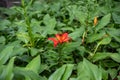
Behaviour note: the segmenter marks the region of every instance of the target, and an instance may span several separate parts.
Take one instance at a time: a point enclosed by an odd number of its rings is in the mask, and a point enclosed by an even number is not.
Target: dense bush
[[[0,8],[0,66],[0,80],[120,80],[120,14],[120,2],[117,0],[29,0],[21,0],[21,6],[14,6],[10,8]]]

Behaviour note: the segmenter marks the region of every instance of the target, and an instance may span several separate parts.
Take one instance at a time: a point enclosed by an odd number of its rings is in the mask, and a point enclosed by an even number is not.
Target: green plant
[[[0,8],[0,66],[0,80],[111,80],[120,79],[120,49],[120,27],[119,4],[120,2],[117,0],[87,0],[81,1],[83,0],[25,0],[21,0],[21,6],[14,6],[10,8]],[[55,35],[56,34],[55,38],[50,38]],[[54,41],[52,42],[48,40]]]

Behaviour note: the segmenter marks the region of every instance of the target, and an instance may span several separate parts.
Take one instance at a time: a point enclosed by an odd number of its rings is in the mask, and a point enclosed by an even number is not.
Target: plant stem
[[[32,29],[30,24],[30,20],[28,16],[27,15],[27,8],[25,6],[24,0],[22,0],[22,4],[23,8],[25,21],[27,26],[28,34],[30,39],[30,43],[33,48],[34,46],[34,37],[32,31]]]
[[[62,54],[61,49],[62,51],[62,46],[60,45],[58,49],[58,55],[59,53],[58,57],[59,57],[58,61],[58,65],[61,66],[63,64],[62,61]]]
[[[94,56],[100,44],[98,43],[93,53],[93,57]]]
[[[84,44],[85,37],[87,33],[87,30],[83,33],[82,38],[82,44]]]
[[[87,51],[90,55],[89,54],[88,58],[90,61],[95,54],[97,50],[100,45],[100,43],[98,43],[94,50],[94,52],[92,53],[88,51]]]

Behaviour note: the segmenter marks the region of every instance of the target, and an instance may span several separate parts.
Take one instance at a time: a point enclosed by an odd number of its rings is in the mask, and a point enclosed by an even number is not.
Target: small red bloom
[[[48,40],[50,40],[54,42],[54,46],[55,48],[58,44],[59,43],[57,39],[56,41],[56,38],[48,38]]]
[[[62,44],[60,43],[68,42],[70,39],[70,37],[68,37],[68,33],[65,33],[61,34],[57,34],[56,33],[55,38],[49,38],[47,39],[53,41],[54,45],[55,48],[58,44],[58,43]]]

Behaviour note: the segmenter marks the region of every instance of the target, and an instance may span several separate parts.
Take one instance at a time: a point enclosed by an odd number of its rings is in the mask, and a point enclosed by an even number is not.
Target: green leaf
[[[73,31],[75,30],[71,27],[64,27],[62,28],[61,29],[61,30],[66,31]]]
[[[61,6],[62,5],[58,2],[55,3],[50,6],[50,7],[53,12],[55,12],[59,13],[59,11]]]
[[[114,79],[117,75],[117,70],[115,69],[109,69],[108,72],[110,75],[112,79],[113,80],[114,80]]]
[[[54,28],[56,24],[56,22],[55,18],[51,18],[49,14],[46,14],[43,19],[43,21],[47,27],[48,26],[50,28]]]
[[[58,69],[50,76],[48,80],[61,80],[62,77],[64,73],[66,66],[67,65],[63,65],[62,67]]]
[[[66,8],[69,13],[69,20],[71,20],[67,23],[70,24],[71,24],[73,20],[73,18],[74,20],[77,12],[78,12],[77,5],[72,5],[70,6],[69,6]],[[77,17],[78,17],[78,16],[77,15]]]
[[[27,43],[31,40],[30,39],[27,33],[25,32],[18,32],[17,34],[17,38],[25,43]]]
[[[33,18],[31,20],[32,23],[31,24],[32,31],[34,34],[37,33],[41,33],[41,29],[42,31],[41,27],[42,28],[40,25],[42,21],[39,21]]]
[[[77,41],[79,42],[74,42],[68,43],[63,47],[61,51],[63,52],[61,53],[69,53],[73,51],[79,47],[80,47],[81,41]]]
[[[104,80],[108,80],[108,72],[101,67],[100,66],[102,74],[102,79]]]
[[[120,54],[116,53],[104,52],[99,52],[95,54],[92,58],[93,62],[97,62],[96,61],[105,59],[110,57],[111,58],[115,61],[119,63],[120,63]]]
[[[79,63],[77,68],[78,80],[102,80],[102,75],[101,68],[98,68],[98,67],[87,60],[85,59],[82,60],[84,61]]]
[[[117,76],[118,80],[120,80],[120,76]]]
[[[116,63],[115,60],[113,60],[109,58],[101,61],[100,61],[103,66],[104,64],[104,67],[113,68],[114,67],[118,67],[119,65],[119,63]],[[114,54],[114,53],[113,52],[113,54]]]
[[[114,53],[110,53],[106,52],[107,53],[103,52],[99,52],[97,53],[92,57],[92,61],[95,62],[99,60],[101,60],[105,59]]]
[[[42,72],[48,68],[48,65],[46,64],[41,64],[39,72],[41,73]]]
[[[6,40],[4,36],[1,36],[0,39],[0,44],[3,43],[1,44],[5,44],[5,40]]]
[[[0,65],[3,64],[5,64],[12,54],[13,50],[14,47],[12,46],[5,46],[7,47],[3,49],[0,53]]]
[[[107,30],[107,33],[111,36],[109,37],[113,37],[116,41],[120,43],[120,31],[119,33],[120,29],[110,28]]]
[[[26,67],[27,70],[31,70],[35,72],[35,73],[39,73],[38,72],[40,68],[41,63],[40,59],[40,55],[39,55],[36,57],[30,62],[29,63]]]
[[[105,15],[98,24],[95,28],[96,32],[97,31],[103,28],[110,22],[111,14],[110,13],[106,15]]]
[[[63,65],[62,67],[58,69],[50,76],[48,80],[68,80],[68,79],[70,76],[72,72],[73,66],[75,65],[71,64],[66,64],[68,65]]]
[[[69,36],[74,40],[75,40],[81,36],[83,35],[81,34],[83,34],[85,30],[85,26],[83,26],[79,28],[74,31],[72,32],[74,33],[70,33]]]
[[[12,55],[13,56],[18,55],[22,55],[26,52],[28,51],[26,47],[25,49],[22,45],[16,44],[18,45],[15,45]]]
[[[98,33],[90,35],[89,36],[87,39],[87,42],[90,43],[91,43],[102,38],[105,34],[105,32],[101,32],[99,33]]]
[[[43,21],[45,25],[46,26],[42,28],[43,30],[43,31],[42,35],[45,36],[48,34],[53,34],[57,32],[54,30],[54,29],[56,25],[56,23],[57,23],[55,18],[51,18],[49,14],[46,14],[43,19]]]
[[[113,20],[114,20],[116,24],[120,24],[120,15],[115,13],[114,11],[112,14]]]
[[[111,38],[109,37],[105,37],[107,38],[103,38],[99,43],[101,45],[105,45],[110,43],[111,42]]]
[[[2,19],[1,21],[0,19],[0,27],[1,25],[0,30],[3,30],[7,28],[7,26],[11,24],[11,22],[10,21],[6,19]]]
[[[8,64],[4,70],[3,71],[1,75],[0,74],[0,79],[3,80],[12,80],[14,75],[13,73],[13,69],[14,61],[15,57],[14,57],[12,58],[11,58]]]
[[[74,78],[70,78],[70,80],[79,80],[75,78]]]
[[[34,48],[30,48],[31,52],[31,56],[33,56],[37,55],[38,51],[38,49]]]
[[[67,64],[66,67],[64,74],[61,80],[68,80],[68,79],[70,76],[72,72],[72,70],[74,66],[75,65],[69,64]]]
[[[70,21],[69,24],[71,24],[74,19],[75,19],[81,23],[83,25],[87,24],[85,22],[87,18],[87,13],[82,12],[77,5],[71,5],[67,7],[67,9],[69,13],[70,19],[69,17]]]
[[[15,41],[14,41],[6,46],[14,46],[13,51],[11,55],[11,56],[22,55],[26,52],[28,51],[28,49],[24,47],[21,43],[21,41],[17,40]]]
[[[80,21],[80,23],[85,25],[86,24],[85,21],[87,18],[87,14],[81,11],[78,11],[76,16],[76,14],[75,13],[75,17],[79,19],[78,20]]]
[[[120,48],[117,49],[117,50],[120,55]]]
[[[113,53],[110,57],[115,61],[119,63],[120,63],[120,54],[117,53]]]
[[[46,79],[40,76],[36,73],[34,71],[23,68],[19,67],[15,67],[14,70],[15,76],[19,77],[17,76],[21,75],[24,76],[23,79],[25,76],[26,80],[28,79],[35,80],[46,80]],[[18,77],[17,79],[19,79]]]

